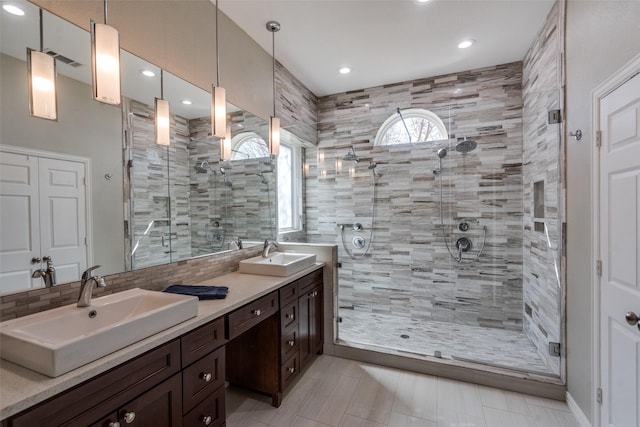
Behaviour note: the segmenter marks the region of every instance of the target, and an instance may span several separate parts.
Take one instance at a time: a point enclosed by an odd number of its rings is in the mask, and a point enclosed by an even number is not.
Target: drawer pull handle
[[[213,421],[211,416],[207,415],[206,416],[202,416],[201,419],[200,419],[203,424],[207,425],[207,426],[211,424],[212,422]]]
[[[252,313],[256,316],[260,316],[261,314],[261,310],[257,309],[255,311],[254,309]]]
[[[290,347],[294,347],[295,346],[295,342],[294,340],[290,340],[287,342]]]
[[[285,318],[288,319],[294,319],[294,315],[292,314],[285,314]]]
[[[108,425],[108,427],[120,427],[120,423],[116,421],[117,422],[110,422]]]
[[[126,412],[124,416],[124,419],[127,424],[131,424],[135,420],[136,416],[135,412],[131,411],[132,412]]]
[[[210,373],[206,373],[204,372],[200,374],[200,378],[206,382],[210,382],[212,378],[212,374]]]
[[[288,367],[288,372],[292,374],[295,372],[295,368],[294,367],[290,367],[289,369]]]

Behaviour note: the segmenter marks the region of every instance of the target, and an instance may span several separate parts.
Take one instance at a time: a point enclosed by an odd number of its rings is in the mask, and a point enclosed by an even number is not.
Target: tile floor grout
[[[580,427],[565,402],[558,401],[422,374],[325,355],[321,355],[308,367],[285,394],[282,406],[278,408],[271,407],[269,397],[234,387],[227,388],[227,427],[406,427],[461,427]]]

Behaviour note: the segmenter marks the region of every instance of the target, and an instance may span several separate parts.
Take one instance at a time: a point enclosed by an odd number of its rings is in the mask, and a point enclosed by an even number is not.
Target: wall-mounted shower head
[[[447,154],[447,150],[445,148],[441,148],[437,151],[437,155],[439,159],[440,159],[444,158]]]
[[[354,146],[350,147],[348,152],[343,158],[344,161],[353,161],[357,164],[360,160],[358,156],[356,155],[354,147],[352,147]]]
[[[383,175],[377,173],[375,169],[378,166],[376,162],[370,161],[368,167],[369,170],[371,170],[374,176],[375,177],[379,177]]]
[[[468,140],[467,137],[464,137],[464,140],[460,142],[456,145],[456,151],[461,152],[459,153],[465,154],[470,152],[474,150],[477,146],[477,142],[472,140]]]
[[[206,173],[210,172],[210,171],[215,173],[211,168],[208,161],[204,160],[195,165],[194,168],[195,169],[197,173]]]
[[[223,176],[224,175],[226,174],[226,171],[224,167],[220,167],[220,172]]]

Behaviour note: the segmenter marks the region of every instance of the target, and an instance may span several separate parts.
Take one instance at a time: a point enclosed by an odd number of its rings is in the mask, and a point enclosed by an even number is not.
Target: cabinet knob
[[[206,382],[210,382],[212,378],[212,374],[207,372],[207,373],[204,372],[200,374],[200,378],[204,380]]]
[[[295,372],[295,368],[294,367],[290,367],[289,369],[288,367],[288,372],[292,374]]]
[[[34,264],[40,263],[42,261],[40,257],[34,257],[31,259],[31,263]]]
[[[290,347],[294,347],[295,343],[295,341],[294,340],[290,340],[287,342]]]
[[[209,425],[211,424],[213,420],[211,416],[207,415],[206,416],[202,416],[200,420],[203,424],[208,426]]]
[[[132,412],[126,412],[124,416],[124,419],[127,424],[130,424],[135,420],[136,416],[135,412],[131,411]]]
[[[294,315],[292,314],[285,314],[285,318],[288,319],[294,319]]]
[[[108,427],[121,427],[120,423],[116,421],[117,422],[110,422],[108,425]]]
[[[261,310],[257,309],[255,310],[253,310],[253,314],[256,316],[260,316],[261,314]]]

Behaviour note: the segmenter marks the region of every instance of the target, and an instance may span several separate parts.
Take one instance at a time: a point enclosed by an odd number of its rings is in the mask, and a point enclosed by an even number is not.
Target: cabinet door
[[[121,426],[144,427],[178,427],[182,425],[182,406],[181,375],[178,374],[157,386],[130,402],[124,405],[118,412],[118,420]]]
[[[299,340],[300,356],[299,360],[301,368],[305,366],[314,354],[318,353],[322,348],[322,287],[320,283],[316,287],[308,291],[299,298]]]

